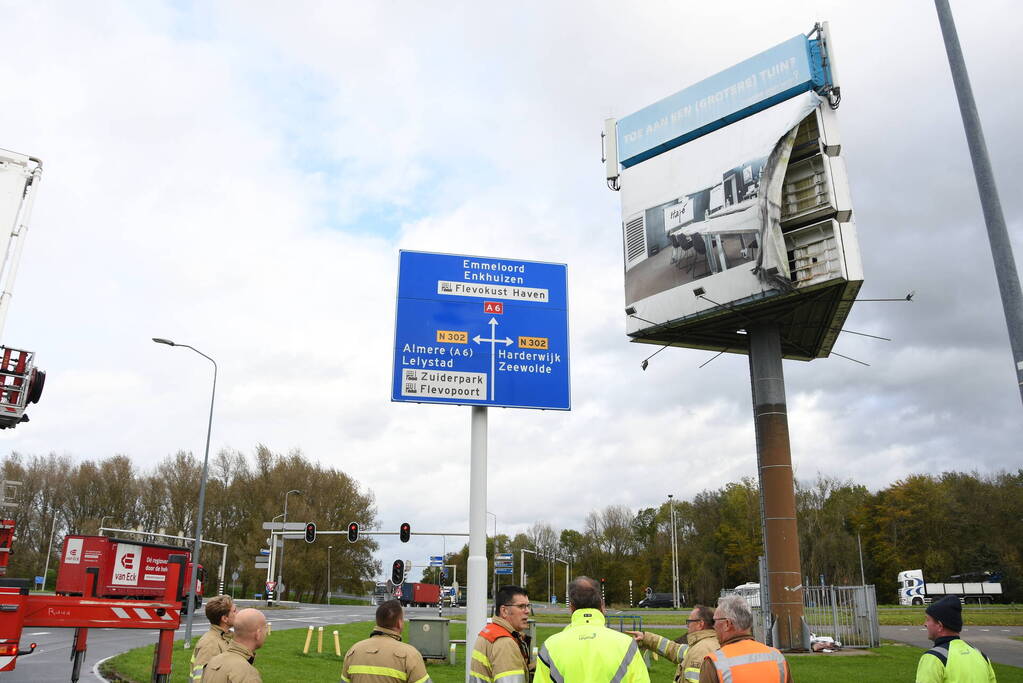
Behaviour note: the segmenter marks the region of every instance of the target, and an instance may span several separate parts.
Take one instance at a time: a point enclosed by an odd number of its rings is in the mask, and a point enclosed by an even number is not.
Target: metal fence
[[[812,634],[820,636],[829,636],[842,643],[843,647],[861,648],[876,647],[880,644],[878,616],[874,585],[865,586],[804,586],[804,617]]]
[[[861,586],[804,586],[804,618],[811,633],[817,636],[828,636],[841,643],[843,648],[865,648],[880,646],[878,614],[874,585]],[[754,616],[753,633],[757,641],[765,642],[763,613],[759,606],[761,600],[751,600],[748,595],[744,595],[751,604]],[[733,590],[725,590],[722,595],[737,592]]]

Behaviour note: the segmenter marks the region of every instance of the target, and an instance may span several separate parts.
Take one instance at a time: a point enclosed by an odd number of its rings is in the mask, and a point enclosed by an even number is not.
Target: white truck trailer
[[[898,575],[899,605],[923,605],[950,595],[956,596],[966,603],[990,603],[1002,596],[1002,587],[998,576],[988,573],[954,576],[950,582],[936,583],[925,582],[921,569],[901,571]]]

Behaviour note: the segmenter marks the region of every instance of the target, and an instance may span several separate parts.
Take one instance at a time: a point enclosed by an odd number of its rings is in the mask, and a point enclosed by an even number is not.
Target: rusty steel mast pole
[[[767,563],[770,609],[774,619],[774,646],[783,650],[807,648],[803,635],[803,602],[793,474],[791,461],[779,326],[774,323],[758,323],[747,328],[749,339],[749,356],[758,460],[758,471],[761,491],[765,552]]]

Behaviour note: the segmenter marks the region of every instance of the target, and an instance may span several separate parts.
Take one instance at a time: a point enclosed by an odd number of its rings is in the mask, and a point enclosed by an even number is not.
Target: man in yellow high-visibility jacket
[[[961,602],[958,596],[947,596],[927,606],[924,625],[929,639],[934,642],[934,647],[924,653],[919,661],[916,676],[916,683],[995,683],[996,679],[992,666],[987,656],[961,639],[959,635],[962,630]]]
[[[539,652],[535,679],[536,683],[568,683],[596,681],[608,681],[612,683],[649,683],[649,674],[633,637],[605,627],[604,608],[599,583],[586,576],[575,579],[570,585],[568,596],[572,622],[563,631],[548,638]]]

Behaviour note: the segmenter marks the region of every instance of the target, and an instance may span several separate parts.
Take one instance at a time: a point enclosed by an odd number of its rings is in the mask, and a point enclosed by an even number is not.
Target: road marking
[[[99,668],[103,663],[117,655],[113,655],[102,659],[95,663],[92,669],[92,672],[96,679],[102,681],[107,681],[100,673]]]

